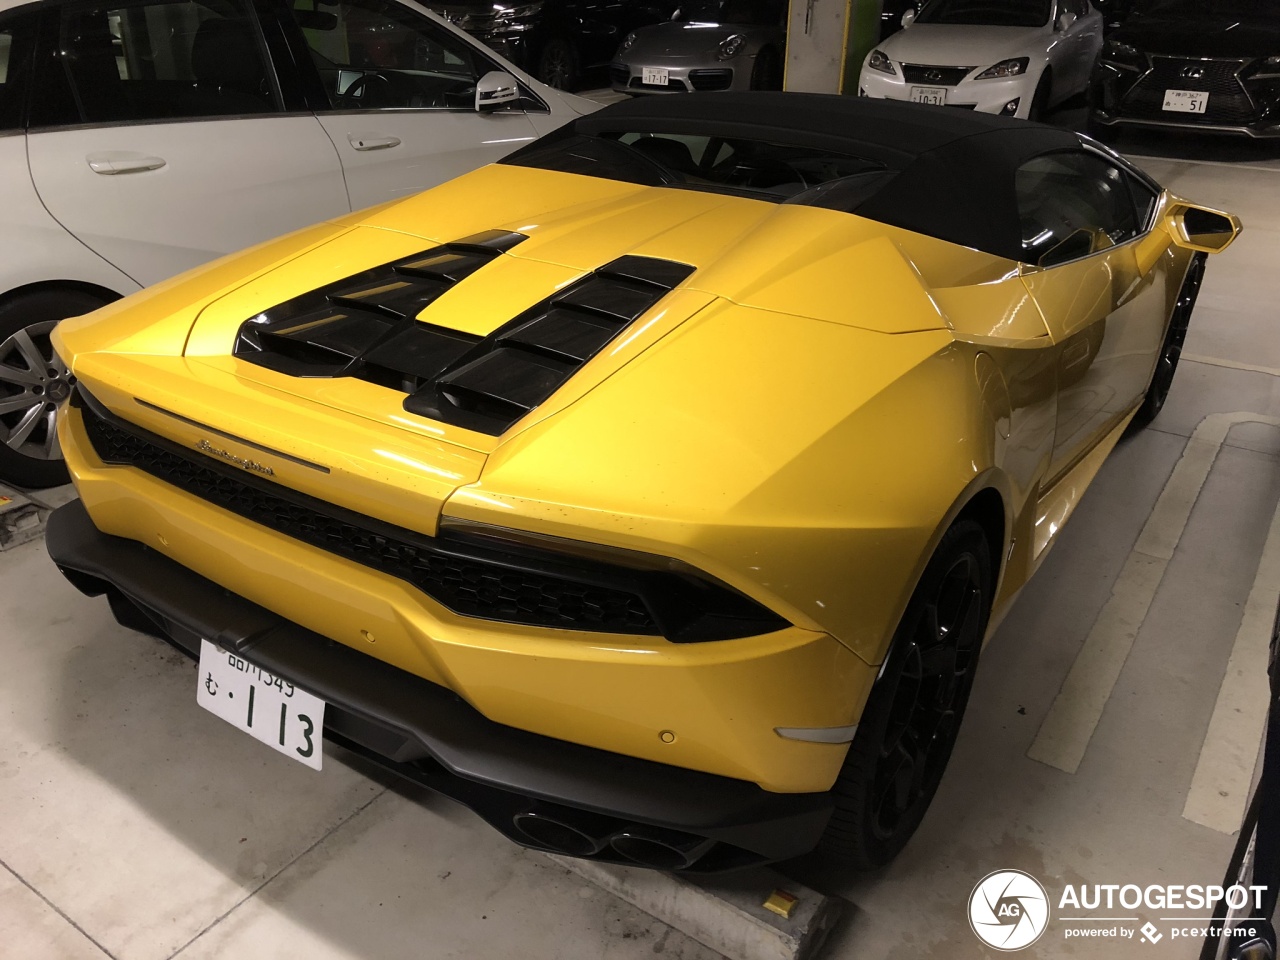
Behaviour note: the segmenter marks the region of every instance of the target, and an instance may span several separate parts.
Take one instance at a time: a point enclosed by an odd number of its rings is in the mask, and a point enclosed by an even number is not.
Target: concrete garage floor
[[[1221,880],[1258,742],[1256,687],[1280,576],[1275,557],[1261,563],[1280,493],[1280,270],[1280,151],[1251,144],[1191,144],[1146,138],[1121,144],[1175,192],[1241,213],[1248,231],[1234,248],[1212,262],[1169,403],[1154,426],[1119,446],[1044,566],[988,646],[959,745],[934,806],[905,854],[881,875],[848,877],[803,860],[783,868],[799,880],[853,901],[852,918],[837,931],[828,955],[846,959],[991,957],[968,929],[966,903],[975,882],[997,868],[1022,868],[1042,881],[1055,904],[1049,930],[1025,955],[1046,958],[1196,957],[1199,943],[1172,939],[1172,911],[1058,911],[1063,884],[1211,884]],[[85,600],[58,576],[38,542],[0,554],[0,903],[0,956],[17,958],[419,958],[711,958],[712,952],[500,837],[460,806],[395,782],[330,745],[319,775],[249,739],[194,704],[195,668],[165,646],[115,625],[103,601]],[[1128,916],[1162,930],[1160,944],[1068,939],[1066,930],[1115,925],[1059,917]],[[1189,438],[1210,414],[1235,414],[1237,425],[1212,418],[1189,449]],[[1151,158],[1174,148],[1202,159]],[[1161,512],[1138,540],[1167,484]],[[1218,162],[1236,151],[1246,162]]]

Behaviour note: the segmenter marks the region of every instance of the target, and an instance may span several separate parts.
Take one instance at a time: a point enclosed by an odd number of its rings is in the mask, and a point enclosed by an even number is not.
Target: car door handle
[[[112,175],[150,171],[164,167],[167,163],[163,158],[121,151],[104,151],[87,155],[86,160],[90,168],[96,173],[102,175]]]
[[[353,134],[347,136],[349,142],[356,151],[367,151],[397,147],[401,142],[400,138],[392,136],[385,136]]]

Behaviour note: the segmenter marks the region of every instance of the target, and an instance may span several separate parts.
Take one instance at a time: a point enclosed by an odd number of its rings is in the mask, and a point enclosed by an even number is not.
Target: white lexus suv
[[[0,482],[33,488],[66,482],[54,427],[54,408],[68,390],[67,373],[50,349],[48,335],[54,324],[216,257],[312,223],[423,190],[504,155],[596,105],[545,87],[411,0],[0,0],[0,281]]]

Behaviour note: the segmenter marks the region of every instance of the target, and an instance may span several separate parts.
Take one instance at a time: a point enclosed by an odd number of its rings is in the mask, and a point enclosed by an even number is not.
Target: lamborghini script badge
[[[252,460],[240,457],[226,450],[213,446],[208,440],[202,439],[196,445],[196,449],[229,462],[245,470],[258,473],[267,476],[274,476],[274,470],[269,466],[264,465]]]

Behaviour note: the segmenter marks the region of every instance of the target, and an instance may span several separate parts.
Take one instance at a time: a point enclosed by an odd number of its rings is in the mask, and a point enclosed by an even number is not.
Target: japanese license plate
[[[1184,112],[1202,114],[1206,112],[1209,97],[1209,93],[1201,91],[1167,89],[1164,94],[1163,111]]]
[[[910,91],[910,101],[934,105],[945,105],[947,97],[947,87],[929,87],[913,86]]]
[[[644,67],[642,70],[642,82],[647,85],[654,85],[667,86],[669,81],[669,71],[665,68],[658,68]]]
[[[322,736],[325,702],[285,681],[206,640],[201,640],[197,703],[234,726],[275,749],[317,770],[322,768]]]

